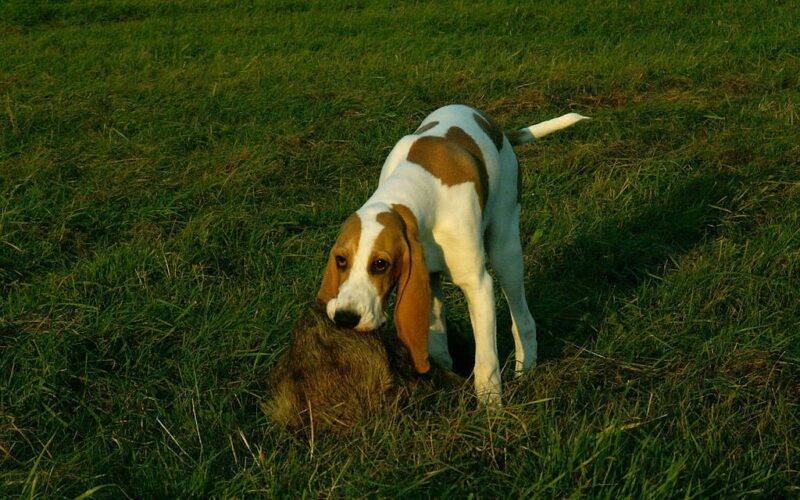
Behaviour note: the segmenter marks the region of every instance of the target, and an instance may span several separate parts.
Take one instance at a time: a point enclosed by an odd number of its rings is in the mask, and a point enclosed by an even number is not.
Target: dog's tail
[[[525,144],[554,132],[571,126],[580,121],[589,119],[591,118],[575,113],[570,113],[543,122],[508,133],[507,136],[512,146],[517,146]]]

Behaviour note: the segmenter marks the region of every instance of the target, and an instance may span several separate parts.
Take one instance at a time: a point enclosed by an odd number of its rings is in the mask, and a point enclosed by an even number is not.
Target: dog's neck
[[[389,177],[383,179],[377,189],[358,211],[359,214],[365,214],[393,210],[396,205],[405,206],[415,219],[418,231],[422,234],[426,234],[435,223],[436,207],[436,194],[430,187],[430,182],[415,182],[414,177],[428,175],[417,166],[407,161],[397,166]],[[401,171],[403,175],[398,175]]]

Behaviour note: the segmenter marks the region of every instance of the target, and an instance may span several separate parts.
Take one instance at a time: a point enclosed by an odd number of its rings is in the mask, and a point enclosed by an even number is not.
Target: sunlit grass
[[[395,2],[142,2],[5,2],[0,8],[0,492],[24,496],[241,496],[259,491],[271,496],[560,496],[625,497],[796,496],[800,435],[800,133],[797,124],[800,99],[800,10],[790,3],[754,2],[726,6],[679,2],[611,5],[607,2],[484,2],[399,3]],[[494,416],[475,408],[468,394],[443,397],[363,425],[345,442],[321,434],[312,444],[275,428],[260,411],[266,375],[288,342],[291,325],[318,287],[327,250],[341,221],[373,191],[381,163],[394,142],[436,107],[453,101],[479,106],[510,129],[574,110],[594,119],[518,151],[525,172],[522,228],[529,302],[540,329],[540,365],[528,376],[506,386],[507,405]],[[463,331],[468,323],[461,296],[451,288],[449,318]],[[508,312],[498,301],[501,355],[511,353]]]

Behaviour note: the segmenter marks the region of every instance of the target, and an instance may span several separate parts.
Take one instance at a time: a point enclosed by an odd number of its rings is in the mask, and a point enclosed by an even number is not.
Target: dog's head
[[[417,222],[412,212],[402,204],[390,207],[366,207],[351,215],[342,226],[339,236],[329,255],[325,273],[318,295],[318,300],[325,304],[327,315],[338,326],[364,331],[375,330],[385,322],[385,312],[391,291],[396,288],[395,323],[399,337],[408,349],[418,373],[426,373],[430,368],[427,351],[431,296],[429,277],[417,231]]]

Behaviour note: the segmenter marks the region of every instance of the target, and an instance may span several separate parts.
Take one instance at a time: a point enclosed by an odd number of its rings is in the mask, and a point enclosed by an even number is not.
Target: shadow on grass
[[[734,193],[738,180],[728,175],[719,174],[688,179],[656,196],[652,201],[629,214],[604,221],[594,230],[580,236],[543,267],[544,271],[528,279],[529,303],[538,326],[539,361],[561,358],[566,343],[583,345],[592,340],[609,309],[609,304],[619,300],[622,304],[648,276],[658,276],[667,271],[677,259],[699,245],[715,234],[725,211],[718,206]],[[474,346],[468,322],[458,321],[449,325],[451,332],[449,340],[456,371],[462,374],[470,372],[474,361]],[[498,348],[501,362],[511,359],[513,352],[510,319],[505,301],[498,302]]]
[[[599,225],[597,229],[581,236],[561,252],[558,258],[543,266],[545,271],[531,280],[538,296],[530,302],[540,326],[539,360],[545,360],[561,357],[565,341],[580,345],[592,340],[609,309],[618,300],[624,304],[647,277],[663,275],[685,254],[715,235],[726,212],[719,206],[735,192],[737,180],[728,175],[719,175],[690,178],[656,196],[652,201],[625,217],[610,219]]]

